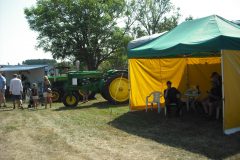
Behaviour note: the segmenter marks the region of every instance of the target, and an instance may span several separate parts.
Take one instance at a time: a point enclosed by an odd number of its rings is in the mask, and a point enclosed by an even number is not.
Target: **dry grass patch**
[[[155,112],[128,112],[128,106],[120,105],[116,106],[110,105],[98,96],[97,99],[81,105],[75,108],[66,108],[60,103],[55,103],[52,109],[45,109],[41,108],[36,111],[26,109],[22,110],[12,110],[9,108],[0,108],[0,159],[97,159],[172,159],[235,159],[239,158],[240,152],[240,134],[226,136],[222,134],[221,123],[218,121],[208,121],[198,115],[187,114],[180,118],[175,118],[167,119],[162,115]]]

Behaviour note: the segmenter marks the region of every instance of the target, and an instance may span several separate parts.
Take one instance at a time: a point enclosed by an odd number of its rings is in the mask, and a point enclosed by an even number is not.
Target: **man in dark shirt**
[[[181,110],[181,102],[180,98],[181,94],[176,88],[171,86],[172,82],[171,81],[167,81],[167,89],[165,90],[164,91],[165,104],[167,108],[167,114],[170,115],[171,113],[171,108],[172,104],[176,104],[175,105],[177,109],[177,110],[176,114],[179,115]]]

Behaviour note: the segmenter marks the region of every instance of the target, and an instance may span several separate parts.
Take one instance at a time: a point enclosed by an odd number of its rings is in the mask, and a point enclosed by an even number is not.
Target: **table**
[[[188,92],[190,93],[185,93],[185,95],[187,98],[186,104],[187,106],[187,110],[188,112],[191,106],[195,111],[196,109],[195,108],[195,104],[197,97],[199,97],[200,94],[196,92],[190,92],[192,93]]]

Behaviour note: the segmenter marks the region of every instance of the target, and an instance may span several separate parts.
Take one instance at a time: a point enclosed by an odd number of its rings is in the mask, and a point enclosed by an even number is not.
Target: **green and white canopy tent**
[[[159,83],[160,79],[157,78],[161,76],[161,80],[167,77],[169,79],[174,79],[175,84],[180,84],[179,75],[176,79],[176,74],[179,74],[178,70],[184,65],[182,64],[173,69],[174,65],[169,65],[171,59],[177,62],[187,58],[185,68],[186,67],[191,58],[204,58],[219,57],[219,71],[221,71],[223,82],[222,80],[223,92],[223,128],[225,133],[228,134],[233,133],[240,130],[240,83],[240,26],[216,15],[210,16],[193,20],[184,22],[179,25],[174,29],[159,37],[134,48],[129,49],[128,53],[129,63],[130,87],[130,108],[134,110],[135,109],[142,105],[141,98],[144,99],[146,93],[146,87],[145,91],[141,91],[137,86],[138,81],[141,81],[141,86],[148,85],[148,88],[152,88],[164,84],[153,84],[155,83]],[[201,63],[202,71],[197,74],[199,75],[208,70],[204,67],[209,64]],[[145,80],[152,79],[152,84],[143,84]],[[161,71],[170,70],[165,75],[161,75]],[[166,67],[162,70],[163,63]],[[167,62],[163,60],[168,59]],[[145,75],[141,77],[140,75]]]
[[[129,58],[164,57],[180,57],[184,55],[199,56],[211,56],[212,54],[220,52],[222,50],[240,50],[240,26],[225,19],[216,15],[212,15],[214,16],[210,16],[194,20],[184,22],[172,30],[156,39],[155,40],[143,45],[136,48],[130,49],[128,56]]]

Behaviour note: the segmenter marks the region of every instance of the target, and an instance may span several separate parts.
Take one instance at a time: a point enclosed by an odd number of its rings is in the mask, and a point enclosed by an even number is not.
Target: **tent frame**
[[[223,109],[222,114],[222,118],[223,116],[222,120],[223,126],[222,124],[223,130],[223,131],[226,135],[224,128],[224,119],[225,117],[224,116],[225,102],[224,87],[224,65],[223,54],[223,50],[221,50],[221,67],[222,81],[222,85],[221,83],[222,87],[222,106],[223,104],[222,108],[223,106],[222,111]]]

